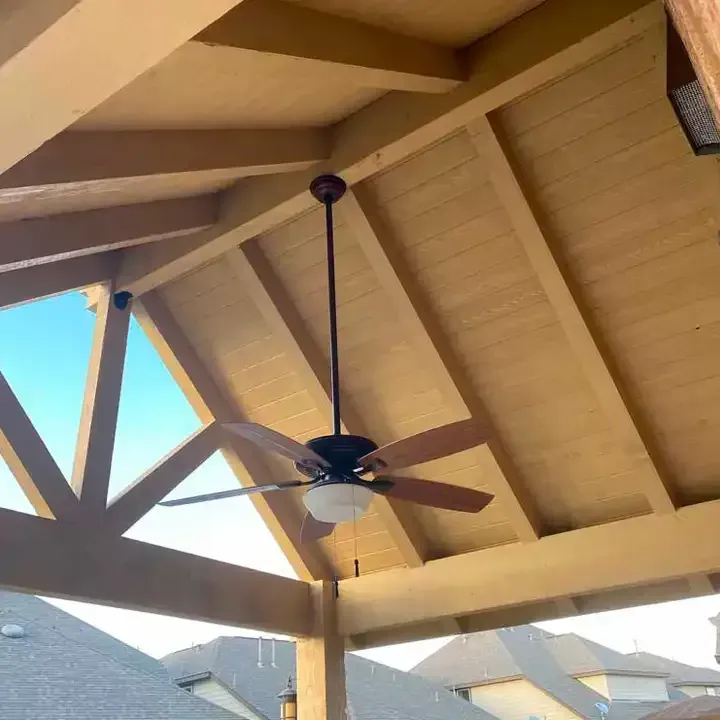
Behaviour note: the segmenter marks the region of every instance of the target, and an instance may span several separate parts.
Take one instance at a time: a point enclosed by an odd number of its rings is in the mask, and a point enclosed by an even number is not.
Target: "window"
[[[454,690],[456,696],[467,701],[471,701],[471,694],[469,688],[458,688]]]

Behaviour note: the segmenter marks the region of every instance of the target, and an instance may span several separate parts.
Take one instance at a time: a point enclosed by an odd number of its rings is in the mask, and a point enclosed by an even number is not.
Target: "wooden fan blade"
[[[473,419],[467,419],[442,426],[417,434],[382,447],[361,458],[360,463],[365,466],[373,467],[379,472],[404,468],[451,455],[481,444],[487,441],[488,435],[486,428]]]
[[[491,502],[493,495],[480,491],[439,482],[398,476],[381,476],[377,478],[378,485],[374,487],[375,483],[370,482],[366,485],[375,492],[386,496],[436,508],[473,513],[479,512]],[[393,485],[388,488],[384,481],[390,481]]]
[[[329,467],[329,463],[315,452],[294,440],[271,429],[255,423],[243,422],[241,423],[224,423],[222,427],[252,442],[267,451],[276,453],[299,463],[310,464],[320,468]]]
[[[306,543],[312,541],[318,540],[331,534],[335,528],[335,524],[322,522],[317,520],[308,512],[305,516],[301,528],[300,539],[301,543]]]
[[[159,502],[158,505],[166,507],[171,507],[199,503],[216,500],[247,495],[274,491],[311,484],[303,481],[296,481],[292,482],[279,484],[272,484],[242,488],[181,498],[174,500]]]

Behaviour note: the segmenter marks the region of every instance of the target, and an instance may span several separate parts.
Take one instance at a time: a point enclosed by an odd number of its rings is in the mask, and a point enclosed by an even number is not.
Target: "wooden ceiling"
[[[413,469],[417,476],[482,489],[497,499],[480,515],[463,515],[377,499],[366,516],[314,545],[296,543],[303,503],[293,492],[252,498],[302,579],[347,578],[348,631],[359,645],[709,591],[720,559],[691,558],[668,569],[637,538],[659,532],[691,555],[720,500],[720,372],[720,255],[717,245],[719,175],[715,159],[694,157],[664,93],[664,16],[658,2],[618,0],[581,8],[569,0],[398,2],[331,0],[208,2],[202,12],[182,9],[178,26],[153,35],[144,9],[94,18],[84,2],[69,2],[76,10],[51,21],[19,4],[7,17],[26,30],[26,48],[8,59],[0,96],[24,101],[19,111],[3,113],[0,188],[0,307],[103,281],[134,294],[133,310],[204,422],[250,419],[303,441],[329,432],[324,219],[306,190],[309,179],[325,169],[341,173],[352,188],[338,206],[336,223],[343,420],[348,430],[384,443],[471,415],[489,424],[492,438],[485,446]],[[291,466],[236,443],[225,454],[243,484],[261,484],[294,475]],[[520,584],[533,571],[528,598],[499,588],[491,600],[477,590],[443,608],[439,594],[463,596],[462,579],[484,564]],[[63,60],[69,78],[29,99],[25,89],[70,37],[78,40],[77,53]],[[107,70],[90,67],[114,49],[93,46],[91,27],[117,27],[117,44],[125,37],[138,53]],[[408,589],[437,582],[437,605],[399,617]],[[620,579],[601,574],[632,549],[623,544],[639,542],[638,558]],[[362,613],[385,593],[397,603],[386,618]],[[557,581],[573,576],[580,561],[597,569],[597,580]],[[91,304],[108,295],[106,287],[88,289]],[[363,577],[352,579],[356,551]],[[390,628],[412,625],[396,637]]]

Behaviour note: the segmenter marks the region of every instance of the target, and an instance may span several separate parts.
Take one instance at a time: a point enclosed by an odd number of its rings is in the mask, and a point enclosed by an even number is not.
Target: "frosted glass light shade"
[[[337,484],[320,485],[308,490],[303,497],[304,503],[308,510],[315,519],[322,522],[333,523],[347,522],[360,517],[366,512],[374,494],[368,489],[364,487],[347,483],[335,483]]]

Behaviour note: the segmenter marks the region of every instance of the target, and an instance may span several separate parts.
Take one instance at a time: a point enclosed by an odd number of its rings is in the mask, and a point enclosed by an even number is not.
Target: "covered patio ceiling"
[[[64,479],[6,382],[0,382],[0,451],[41,517],[0,511],[0,586],[304,636],[327,687],[338,687],[337,648],[369,646],[714,592],[720,579],[720,391],[719,178],[716,160],[694,155],[665,96],[665,12],[657,0],[493,1],[206,0],[200,3],[165,0],[25,0],[0,12],[0,308],[83,288],[97,323],[73,478]],[[463,515],[378,498],[357,525],[340,526],[330,540],[299,544],[302,499],[291,492],[251,497],[301,579],[289,580],[139,543],[120,536],[219,447],[244,486],[293,478],[294,469],[220,429],[223,422],[252,420],[303,441],[329,432],[326,296],[322,213],[306,188],[319,172],[338,172],[351,188],[337,207],[339,307],[345,428],[382,444],[455,420],[473,417],[490,430],[486,445],[416,468],[421,476],[494,493],[495,501],[480,515]],[[136,317],[206,426],[120,495],[106,499],[130,311]],[[714,110],[719,72],[716,17],[703,0],[668,4]],[[312,705],[333,718],[331,690]],[[117,293],[131,293],[129,309],[116,307]],[[356,546],[362,576],[353,578]]]

